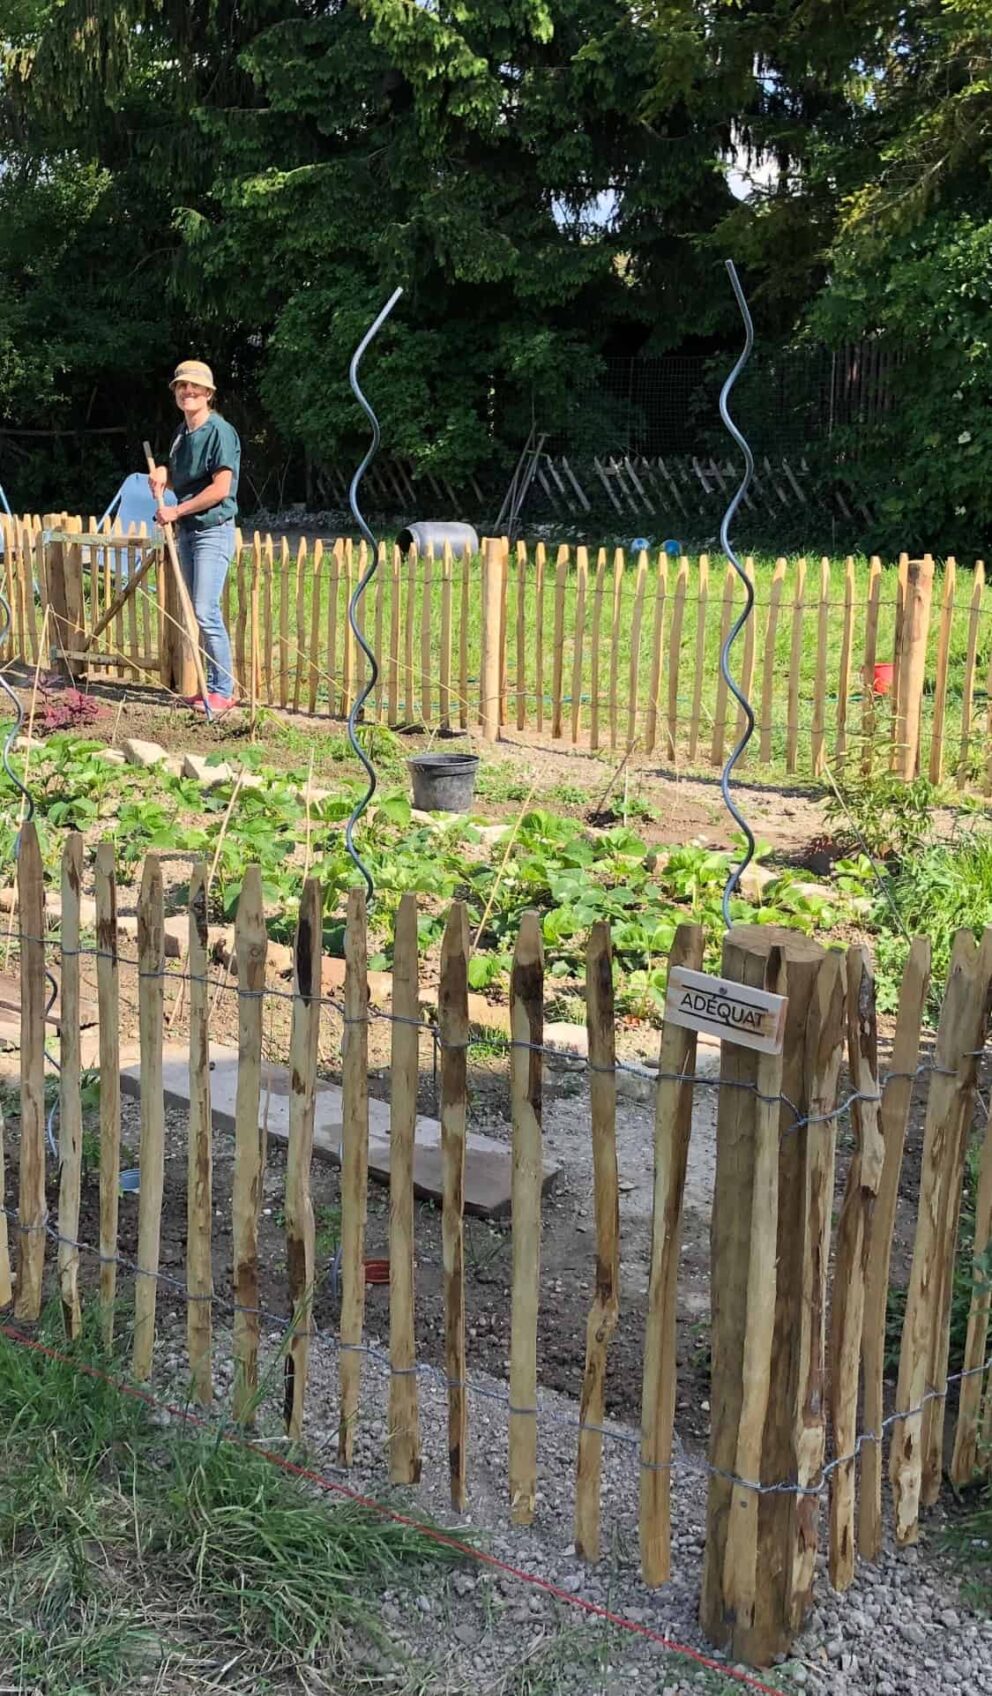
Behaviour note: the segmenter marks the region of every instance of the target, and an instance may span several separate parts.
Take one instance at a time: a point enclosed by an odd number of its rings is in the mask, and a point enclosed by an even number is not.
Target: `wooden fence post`
[[[295,986],[290,1043],[290,1091],[285,1203],[289,1295],[292,1306],[291,1334],[284,1362],[285,1380],[284,1415],[288,1437],[297,1442],[302,1437],[304,1405],[308,1375],[314,1277],[314,1218],[310,1187],[321,998],[322,889],[317,879],[307,878],[301,897],[295,942]]]
[[[923,694],[925,678],[927,645],[933,586],[934,559],[928,554],[921,559],[909,560],[897,663],[898,691],[898,710],[894,768],[897,775],[907,780],[914,778],[919,767]]]
[[[662,1034],[655,1108],[652,1246],[647,1306],[642,1404],[639,1528],[641,1570],[644,1583],[654,1586],[666,1582],[671,1575],[671,1469],[676,1391],[676,1303],[683,1202],[691,1126],[697,1033],[666,1023]],[[702,927],[684,924],[677,928],[668,966],[701,970],[703,955]]]
[[[463,1226],[465,1146],[467,1106],[468,984],[469,933],[465,905],[457,901],[451,908],[443,937],[438,998],[438,1013],[441,1047],[442,1236],[445,1296],[445,1354],[449,1407],[448,1438],[451,1499],[455,1511],[464,1511],[466,1500],[467,1399],[465,1372],[464,1247]]]
[[[83,860],[83,837],[75,830],[66,839],[62,860],[61,958],[59,1109],[60,1183],[58,1217],[59,1242],[58,1257],[63,1321],[68,1338],[77,1338],[81,1327],[81,1310],[78,1286],[79,1256],[78,1242],[81,1193],[82,1127],[80,1033],[80,900]]]
[[[527,911],[522,917],[515,950],[510,985],[511,1048],[510,1078],[513,1131],[512,1187],[512,1277],[509,1448],[509,1477],[512,1522],[526,1526],[533,1520],[537,1474],[537,1333],[539,1292],[542,1174],[542,1130],[543,950],[539,914]]]
[[[554,609],[552,670],[552,722],[551,735],[554,740],[561,739],[563,726],[564,662],[565,635],[564,631],[566,594],[569,563],[569,548],[564,543],[559,549],[556,563]]]
[[[259,1307],[258,1225],[262,1204],[266,1135],[259,1122],[261,1087],[265,975],[267,944],[260,868],[247,866],[238,901],[235,925],[238,1001],[239,1048],[235,1114],[235,1144],[232,1204],[233,1223],[233,1293],[236,1306],[233,1323],[234,1375],[234,1417],[241,1422],[251,1418],[258,1387]]]
[[[486,545],[483,561],[483,586],[480,709],[481,733],[484,740],[494,742],[498,739],[500,694],[500,634],[501,618],[500,609],[503,581],[502,547],[498,539],[490,539]]]
[[[809,1138],[803,1174],[804,1193],[800,1205],[807,1219],[808,1241],[803,1258],[800,1309],[799,1373],[796,1400],[796,1482],[804,1492],[816,1489],[825,1457],[827,1376],[826,1357],[827,1286],[834,1193],[837,1125],[834,1109],[846,1035],[846,970],[842,955],[829,951],[822,960],[813,988],[805,1032],[805,1073],[808,1080],[807,1112],[816,1133]],[[812,1597],[819,1537],[820,1501],[817,1493],[797,1495],[788,1614],[792,1629],[800,1630]]]
[[[593,926],[587,950],[586,987],[596,1246],[596,1277],[594,1298],[587,1324],[585,1367],[581,1399],[575,1510],[575,1548],[578,1556],[593,1561],[599,1558],[601,1470],[607,1353],[619,1316],[619,1197],[616,1140],[616,1045],[612,951],[608,924],[598,920]]]
[[[189,979],[189,1070],[190,1106],[187,1139],[187,1343],[193,1392],[199,1404],[208,1408],[212,1399],[211,1349],[212,1345],[212,1130],[208,1013],[208,917],[209,875],[207,865],[201,861],[192,868],[189,896],[189,938],[187,964]]]
[[[339,1443],[339,1461],[346,1466],[352,1463],[355,1427],[359,1413],[365,1292],[364,1250],[367,1203],[369,1122],[368,1095],[368,1013],[366,900],[364,887],[352,887],[348,893],[345,944],[346,961],[342,1053],[341,1282],[340,1363],[341,1401]]]
[[[762,1666],[790,1646],[794,1632],[794,1567],[799,1531],[798,1498],[792,1490],[762,1492],[757,1507],[756,1586],[752,1617],[734,1618],[725,1593],[726,1550],[743,1396],[746,1350],[747,1276],[756,1196],[755,1165],[760,1055],[724,1041],[717,1121],[717,1167],[712,1227],[712,1339],[710,1477],[701,1610],[702,1627],[716,1644],[731,1643],[734,1657]],[[799,1396],[803,1387],[803,1290],[809,1288],[808,1262],[813,1250],[810,1220],[806,1211],[811,1145],[824,1128],[803,1123],[810,1094],[805,1065],[807,1017],[824,954],[819,945],[782,926],[738,926],[725,937],[722,977],[728,982],[762,987],[771,948],[780,948],[788,975],[789,995],[782,1056],[777,1225],[777,1265],[773,1351],[776,1386],[764,1424],[759,1482],[764,1486],[793,1482],[798,1473]]]
[[[140,1107],[139,1191],[137,1271],[135,1284],[132,1371],[139,1383],[150,1376],[154,1348],[164,1175],[164,1097],[163,1078],[164,930],[162,877],[158,857],[150,854],[145,860],[137,908],[139,970]]]
[[[419,1028],[417,898],[412,891],[401,897],[395,925],[391,1043],[390,1136],[390,1400],[389,1404],[390,1474],[392,1483],[413,1484],[419,1481],[421,1468],[415,1334],[414,1278],[415,1259],[413,1165],[419,1067]]]
[[[918,1538],[919,1512],[924,1486],[924,1458],[928,1451],[923,1402],[932,1374],[936,1339],[940,1326],[942,1271],[949,1250],[946,1223],[948,1194],[960,1188],[955,1149],[970,1115],[977,1074],[976,1050],[984,1034],[988,989],[985,961],[969,931],[961,930],[955,936],[937,1034],[925,1122],[918,1214],[901,1347],[895,1406],[906,1414],[894,1424],[890,1453],[895,1535],[900,1546],[912,1543]]]
[[[764,1430],[773,1378],[773,1340],[775,1324],[780,1102],[783,1060],[780,1052],[759,1056],[754,1116],[753,1199],[745,1277],[745,1334],[740,1412],[724,1558],[724,1607],[734,1621],[735,1634],[753,1630],[758,1584],[758,1518],[761,1499],[750,1482],[760,1478]],[[765,970],[764,988],[774,995],[787,996],[786,968],[780,947],[770,949]]]
[[[22,825],[17,863],[18,912],[20,939],[21,1004],[20,1107],[21,1126],[18,1216],[19,1263],[15,1312],[17,1319],[32,1322],[41,1317],[46,1213],[45,1186],[44,1025],[46,1000],[44,883],[37,829],[32,821]]]

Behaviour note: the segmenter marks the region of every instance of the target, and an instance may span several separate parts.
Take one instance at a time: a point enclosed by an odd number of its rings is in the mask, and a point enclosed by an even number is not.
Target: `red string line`
[[[566,1605],[655,1643],[667,1652],[688,1658],[701,1667],[767,1696],[783,1696],[782,1692],[750,1674],[739,1672],[687,1645],[675,1641],[643,1623],[629,1619],[600,1604],[578,1596],[545,1579],[432,1526],[386,1506],[375,1499],[224,1429],[220,1434],[223,1440],[256,1456],[286,1472],[410,1530],[473,1561],[541,1591]],[[0,1323],[0,1333],[13,1343],[71,1368],[157,1410],[202,1430],[216,1434],[216,1427],[190,1410],[161,1400],[96,1368]]]

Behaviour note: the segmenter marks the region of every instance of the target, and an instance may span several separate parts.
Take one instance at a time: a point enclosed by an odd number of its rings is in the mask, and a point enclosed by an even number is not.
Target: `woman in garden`
[[[175,524],[178,554],[206,654],[207,699],[211,712],[222,712],[234,705],[235,687],[230,638],[222,617],[221,596],[235,545],[235,525],[241,449],[237,432],[212,406],[216,388],[211,368],[201,361],[187,360],[178,365],[170,386],[184,419],[171,445],[168,466],[157,466],[149,478],[152,492],[160,504],[155,514],[158,525]],[[177,497],[177,505],[163,505],[164,488],[171,487]],[[190,706],[203,707],[198,698],[187,701]]]

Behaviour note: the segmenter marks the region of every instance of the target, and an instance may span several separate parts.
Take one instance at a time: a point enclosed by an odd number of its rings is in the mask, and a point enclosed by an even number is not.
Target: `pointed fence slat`
[[[727,685],[721,670],[718,676],[715,708],[710,753],[711,762],[716,765],[723,765],[725,747],[728,692]],[[733,567],[728,563],[725,569],[720,631],[720,649],[721,655],[727,642],[733,619],[733,604],[737,577]]]
[[[677,758],[677,742],[679,715],[679,699],[680,667],[685,605],[688,585],[689,561],[683,556],[679,562],[676,580],[673,615],[670,637],[668,675],[667,737],[666,746],[667,757],[674,762]]]
[[[973,717],[975,679],[985,574],[983,561],[977,561],[975,568],[970,606],[965,669],[962,686],[961,735],[957,772],[957,784],[959,788],[964,788],[968,780],[970,751]]]
[[[988,1445],[980,1445],[979,1423],[984,1390],[992,1394],[992,1376],[986,1364],[990,1309],[990,1283],[984,1267],[992,1233],[992,1114],[987,1116],[979,1167],[975,1206],[975,1225],[971,1252],[974,1275],[974,1285],[969,1310],[957,1423],[950,1475],[952,1483],[960,1489],[971,1483],[978,1472],[987,1473],[989,1466]]]
[[[100,1077],[100,1224],[99,1228],[101,1329],[105,1349],[111,1349],[113,1341],[116,1293],[121,1112],[119,1042],[118,932],[114,848],[109,841],[99,843],[95,859],[95,887]]]
[[[78,1284],[79,1266],[79,1228],[82,1170],[82,1136],[80,1018],[80,898],[83,864],[83,840],[75,830],[67,836],[62,859],[61,902],[61,990],[59,1080],[59,1132],[60,1180],[58,1214],[59,1245],[58,1260],[63,1321],[67,1337],[78,1338],[82,1319]]]
[[[539,542],[535,548],[535,691],[536,723],[538,732],[543,731],[545,710],[544,689],[544,619],[546,552],[544,542]]]
[[[956,561],[948,556],[944,569],[944,582],[938,640],[936,679],[935,681],[929,765],[929,781],[937,786],[942,780],[950,651],[953,628],[956,575]]]
[[[320,650],[319,644],[321,623],[323,556],[324,552],[322,540],[316,539],[313,550],[310,619],[309,677],[308,711],[312,714],[316,714],[321,681]],[[381,629],[378,630],[377,651],[381,653]],[[381,595],[381,575],[380,571],[379,587]]]
[[[864,661],[862,671],[862,773],[869,777],[873,771],[877,720],[875,674],[881,594],[881,564],[876,555],[870,560],[866,610]]]
[[[510,992],[511,1041],[510,1083],[513,1136],[512,1167],[512,1256],[509,1453],[509,1483],[511,1516],[514,1524],[529,1525],[533,1519],[537,1482],[537,1338],[540,1255],[542,1171],[542,1056],[539,1051],[543,1040],[543,949],[539,914],[527,911],[522,918],[511,969]]]
[[[564,630],[566,592],[569,564],[569,549],[564,545],[559,549],[555,576],[552,683],[552,718],[551,735],[557,741],[562,736],[563,716]]]
[[[341,1342],[339,1462],[351,1465],[360,1402],[361,1360],[365,1292],[364,1251],[367,1204],[369,1123],[368,1088],[368,1006],[366,901],[364,888],[350,888],[348,895],[345,942],[344,1030],[342,1040],[341,1296],[340,1338]]]
[[[452,583],[453,559],[450,544],[446,543],[444,547],[441,566],[442,579],[441,600],[441,644],[440,667],[439,722],[442,730],[448,730],[451,725],[452,607]]]
[[[636,577],[630,640],[631,641],[629,675],[627,734],[626,747],[631,752],[638,743],[638,696],[642,621],[648,571],[647,553],[642,550],[639,556]]]
[[[434,558],[433,547],[429,546],[425,554],[421,588],[421,664],[420,687],[420,721],[427,727],[432,723],[432,682],[433,660],[432,617],[432,599],[434,575]]]
[[[652,635],[650,691],[645,721],[644,750],[646,754],[653,753],[656,744],[658,719],[661,710],[660,701],[663,667],[664,627],[668,587],[666,554],[662,550],[658,559],[655,598],[654,626]]]
[[[688,758],[690,765],[696,762],[701,728],[703,684],[706,666],[706,630],[709,596],[709,555],[701,554],[699,561],[698,593],[696,599],[696,628],[693,694],[688,751]]]
[[[516,724],[519,731],[526,727],[527,717],[526,677],[527,631],[526,587],[527,579],[527,553],[526,544],[519,540],[516,547],[516,645],[515,649],[516,669]]]
[[[922,1505],[932,1507],[938,1499],[944,1468],[944,1444],[953,1288],[969,1136],[973,1118],[977,1089],[977,1068],[988,1032],[990,993],[992,986],[992,927],[984,931],[975,965],[973,1018],[974,1041],[962,1057],[965,1064],[959,1071],[959,1116],[955,1134],[951,1141],[951,1155],[942,1168],[939,1201],[939,1225],[938,1284],[935,1290],[936,1323],[931,1335],[928,1383],[936,1393],[925,1404],[923,1418],[923,1458]]]
[[[304,1406],[309,1372],[309,1350],[313,1324],[314,1262],[314,1217],[311,1196],[311,1177],[321,997],[322,888],[315,878],[307,878],[301,897],[295,942],[295,980],[290,1041],[290,1085],[285,1207],[289,1298],[292,1306],[291,1330],[284,1363],[285,1381],[284,1416],[288,1436],[295,1442],[302,1438]]]
[[[419,1018],[417,900],[411,891],[401,897],[395,926],[391,1042],[390,1138],[390,1382],[389,1415],[391,1482],[410,1485],[419,1482],[421,1466],[416,1360],[414,1291],[415,1235],[413,1166],[419,1068],[418,1022]]]
[[[854,1578],[856,1559],[855,1526],[855,1479],[859,1377],[863,1332],[866,1283],[873,1211],[882,1179],[885,1153],[878,1105],[877,1026],[874,985],[866,950],[855,946],[848,953],[848,1043],[852,1089],[859,1092],[851,1104],[855,1143],[838,1224],[830,1339],[832,1368],[830,1406],[836,1462],[829,1481],[829,1570],[831,1586],[839,1592],[849,1588]]]
[[[855,577],[853,560],[849,555],[845,563],[844,610],[841,651],[838,676],[835,759],[838,770],[843,770],[847,754],[847,734],[855,613]]]
[[[133,1377],[141,1383],[150,1376],[154,1349],[164,1177],[164,1090],[163,1086],[164,928],[162,874],[157,856],[150,855],[145,861],[137,908],[139,973],[140,1128],[137,1274],[134,1299]]]
[[[930,1077],[924,1133],[917,1221],[903,1326],[895,1407],[909,1411],[893,1425],[889,1464],[896,1543],[903,1546],[917,1541],[924,1480],[923,1467],[925,1447],[923,1399],[930,1386],[935,1336],[938,1331],[942,1265],[946,1254],[945,1210],[942,1204],[943,1176],[954,1164],[959,1132],[974,1090],[977,1071],[975,1052],[984,1033],[986,992],[980,981],[979,953],[971,932],[962,930],[955,935],[934,1052],[934,1069]]]
[[[233,1339],[235,1368],[234,1416],[245,1423],[252,1415],[258,1390],[258,1360],[260,1333],[259,1232],[265,1160],[265,1132],[260,1127],[261,1082],[267,942],[260,871],[256,865],[246,869],[239,897],[235,925],[238,1001],[238,1066],[235,1107],[235,1139],[232,1205],[233,1221],[233,1296],[235,1304]]]
[[[786,769],[791,774],[796,770],[799,741],[803,618],[805,607],[806,559],[801,557],[796,564],[795,588],[792,606],[792,617],[788,688],[786,755]]]
[[[811,757],[814,776],[821,776],[826,765],[825,742],[827,665],[829,631],[830,595],[830,562],[826,557],[821,558],[817,624],[817,641],[811,735]]]
[[[571,738],[573,745],[578,744],[582,715],[584,648],[588,570],[588,551],[583,545],[576,548],[576,601],[571,693]]]
[[[415,694],[414,643],[416,624],[416,588],[418,555],[416,547],[411,547],[407,557],[406,593],[404,612],[405,647],[404,652],[404,722],[409,726],[417,725]]]
[[[668,1023],[663,1027],[655,1108],[653,1214],[651,1260],[647,1302],[641,1430],[641,1458],[639,1527],[641,1572],[645,1583],[654,1586],[666,1583],[671,1573],[671,1473],[676,1387],[676,1303],[683,1202],[690,1135],[697,1042],[696,1033]],[[704,937],[698,924],[678,926],[668,966],[701,970]]]
[[[931,947],[927,938],[918,938],[912,943],[903,974],[890,1066],[882,1096],[880,1120],[884,1151],[884,1165],[868,1233],[862,1357],[864,1383],[862,1420],[864,1431],[877,1434],[877,1440],[868,1440],[863,1447],[857,1546],[862,1557],[876,1562],[882,1550],[882,1481],[885,1351],[891,1251],[904,1148],[929,982]]]
[[[621,610],[623,603],[623,583],[625,564],[623,549],[617,548],[614,555],[613,580],[613,608],[609,690],[610,740],[611,751],[617,749],[619,737],[619,678],[621,623]]]
[[[746,699],[750,701],[753,691],[755,660],[755,619],[753,615],[746,622],[743,633],[743,650],[740,674],[740,687]],[[736,737],[738,742],[743,736],[746,725],[744,708],[738,704],[736,727]],[[752,556],[747,556],[744,563],[745,574],[754,593],[754,562]]]
[[[462,555],[461,570],[461,595],[459,637],[459,728],[466,729],[469,723],[469,622],[471,565],[472,557],[470,548],[467,544]]]
[[[193,1394],[201,1406],[208,1407],[212,1399],[212,1182],[212,1135],[208,1003],[208,920],[209,872],[205,863],[194,865],[190,880],[188,962],[189,984],[189,1074],[190,1104],[187,1145],[187,1343]]]
[[[466,1503],[467,1398],[465,1376],[464,1241],[464,1180],[467,1104],[468,980],[469,934],[465,905],[456,901],[449,912],[442,945],[438,1008],[441,1061],[442,1236],[445,1303],[445,1363],[448,1385],[448,1441],[451,1502],[456,1512],[464,1511]]]
[[[591,638],[590,717],[590,749],[595,752],[600,747],[600,694],[602,686],[601,665],[601,648],[602,618],[605,589],[606,565],[606,551],[601,547],[598,551],[593,596]]]
[[[619,1318],[619,1194],[616,1137],[616,1046],[612,951],[608,924],[597,920],[592,929],[586,955],[586,987],[596,1249],[596,1271],[594,1297],[587,1322],[585,1364],[580,1404],[574,1533],[576,1554],[581,1558],[596,1562],[600,1552],[600,1510],[605,1386],[609,1346]]]

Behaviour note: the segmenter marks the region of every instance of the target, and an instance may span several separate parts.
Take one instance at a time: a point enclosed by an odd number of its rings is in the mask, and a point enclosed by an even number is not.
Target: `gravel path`
[[[637,1574],[637,1438],[631,1426],[615,1426],[620,1440],[604,1444],[602,1560],[590,1569],[575,1557],[572,1526],[576,1404],[558,1393],[542,1392],[539,1398],[539,1489],[535,1522],[528,1531],[510,1527],[506,1491],[507,1420],[505,1383],[475,1371],[469,1406],[469,1514],[461,1520],[448,1507],[446,1396],[435,1375],[421,1378],[423,1481],[415,1491],[390,1490],[386,1441],[387,1370],[372,1358],[363,1367],[362,1416],[351,1473],[337,1471],[337,1350],[329,1336],[317,1336],[312,1352],[307,1435],[319,1471],[419,1516],[464,1529],[497,1558],[722,1663],[702,1637],[696,1618],[703,1544],[706,1485],[698,1456],[678,1447],[673,1497],[673,1581],[654,1593],[643,1589]],[[399,1644],[427,1671],[417,1690],[524,1696],[626,1696],[641,1689],[676,1696],[743,1689],[743,1685],[635,1634],[598,1622],[512,1577],[470,1565],[447,1578],[382,1596],[382,1619]],[[992,1621],[974,1614],[963,1598],[956,1573],[934,1548],[942,1521],[936,1514],[919,1549],[886,1553],[877,1569],[860,1563],[856,1582],[843,1600],[831,1591],[822,1570],[818,1573],[814,1614],[791,1657],[764,1677],[773,1689],[830,1696],[915,1696],[922,1691],[970,1696],[992,1691]],[[218,1393],[224,1399],[231,1383],[230,1337],[217,1333]],[[162,1348],[161,1381],[176,1384],[184,1359]],[[279,1383],[278,1332],[272,1329],[264,1346],[273,1383]],[[384,1349],[383,1338],[368,1337],[372,1349]]]

